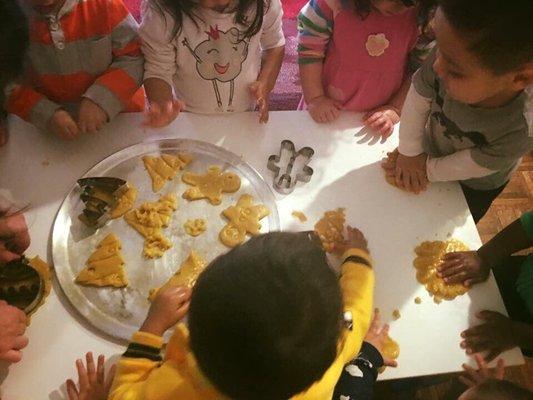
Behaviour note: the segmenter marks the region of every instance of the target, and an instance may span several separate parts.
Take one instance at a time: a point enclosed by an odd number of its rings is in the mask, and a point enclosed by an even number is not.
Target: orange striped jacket
[[[7,102],[7,110],[32,123],[41,129],[46,129],[49,120],[58,109],[63,108],[75,112],[79,103],[83,97],[89,98],[101,107],[111,119],[121,111],[142,111],[144,104],[144,92],[139,89],[142,81],[144,62],[137,33],[138,25],[124,5],[122,0],[66,0],[62,7],[54,15],[42,15],[33,10],[29,11],[30,47],[28,53],[28,68],[22,81],[11,86],[8,91]]]

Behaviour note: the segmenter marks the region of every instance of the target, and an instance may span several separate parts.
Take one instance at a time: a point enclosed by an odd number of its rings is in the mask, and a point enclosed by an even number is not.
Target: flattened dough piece
[[[396,360],[399,357],[400,353],[400,347],[398,343],[394,340],[387,334],[386,339],[383,345],[381,353],[383,358],[386,359]],[[386,367],[381,367],[379,370],[380,374],[381,373],[385,370]]]
[[[299,220],[302,224],[303,223],[307,221],[307,216],[301,211],[294,210],[291,215],[295,218]]]
[[[244,194],[239,199],[235,206],[231,206],[224,210],[223,214],[229,221],[225,227],[220,232],[219,237],[222,243],[229,247],[234,247],[244,242],[247,233],[254,235],[260,234],[261,225],[259,221],[270,214],[270,210],[262,204],[254,204],[252,195]]]
[[[127,278],[124,269],[124,260],[120,252],[121,246],[119,239],[113,234],[109,234],[98,244],[96,249],[91,255],[87,261],[87,265],[78,275],[75,281],[77,284],[96,286],[100,287],[109,286],[120,288],[128,285]]]
[[[110,212],[110,216],[113,220],[122,216],[132,208],[138,195],[138,191],[135,187],[128,183],[128,188],[126,192],[121,196],[117,200],[114,209]]]
[[[182,181],[194,187],[188,189],[184,192],[182,197],[190,201],[202,199],[206,199],[213,205],[219,205],[222,201],[222,193],[233,193],[239,190],[241,183],[240,177],[236,174],[231,172],[223,172],[219,166],[210,166],[205,174],[202,175],[189,172],[184,173],[182,177]]]
[[[205,219],[188,219],[184,225],[184,228],[187,234],[194,237],[198,236],[204,232],[205,232],[207,228],[207,224]]]
[[[187,165],[189,164],[192,159],[191,155],[185,154],[172,155],[168,154],[161,154],[161,157],[147,156],[143,156],[142,159],[146,169],[152,180],[152,191],[157,192],[163,188],[166,183],[174,178],[179,170],[183,169]]]
[[[188,257],[181,265],[174,275],[162,286],[151,290],[149,296],[149,300],[152,302],[160,290],[163,290],[169,287],[174,287],[185,286],[189,288],[193,287],[199,275],[207,265],[207,262],[192,249]]]
[[[344,208],[340,208],[330,211],[326,211],[323,217],[315,224],[314,229],[321,241],[325,252],[333,253],[336,247],[343,244],[345,240],[343,235],[345,220],[345,212]]]
[[[141,234],[145,238],[143,256],[147,258],[161,258],[164,252],[172,247],[170,240],[162,234],[161,230],[169,225],[171,220],[172,214],[177,208],[177,200],[174,194],[167,194],[159,199],[157,202],[146,202],[142,204],[137,208],[127,213],[124,218],[126,222]]]
[[[416,276],[418,281],[423,284],[436,303],[440,303],[443,299],[448,300],[452,300],[457,296],[465,294],[469,289],[461,284],[446,284],[442,278],[437,276],[437,268],[442,262],[442,257],[449,252],[470,250],[465,244],[457,240],[453,239],[448,241],[427,241],[422,243],[414,249],[417,256],[414,260],[413,264],[417,271]]]

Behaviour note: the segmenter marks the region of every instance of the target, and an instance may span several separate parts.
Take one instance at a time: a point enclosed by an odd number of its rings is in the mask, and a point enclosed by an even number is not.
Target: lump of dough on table
[[[345,217],[344,208],[340,208],[330,211],[326,211],[323,217],[315,224],[314,229],[321,241],[323,247],[326,252],[331,253],[335,252],[335,248],[345,243],[343,231],[344,231]]]
[[[414,249],[417,256],[413,262],[413,264],[417,271],[416,276],[418,281],[424,285],[436,303],[440,303],[443,299],[448,300],[452,300],[457,296],[465,294],[469,289],[462,284],[448,284],[441,278],[437,274],[437,267],[443,262],[442,258],[447,252],[464,251],[469,250],[467,246],[458,240],[453,239],[448,241],[427,241],[422,243]]]
[[[396,360],[399,356],[400,352],[400,347],[398,343],[394,340],[387,334],[386,338],[381,350],[381,354],[384,359]],[[384,366],[379,369],[380,374],[384,371],[386,367]]]

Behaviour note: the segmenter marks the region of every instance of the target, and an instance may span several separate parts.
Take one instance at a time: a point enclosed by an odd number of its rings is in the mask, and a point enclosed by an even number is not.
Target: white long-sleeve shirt
[[[176,95],[186,103],[186,110],[191,112],[209,114],[221,112],[247,111],[254,109],[255,103],[249,91],[249,85],[257,79],[260,71],[262,51],[283,46],[285,41],[282,29],[282,9],[280,0],[270,0],[266,7],[262,26],[257,34],[250,38],[244,38],[243,34],[247,27],[234,23],[235,13],[222,13],[198,7],[195,11],[199,17],[194,21],[184,15],[182,26],[177,36],[171,37],[175,22],[167,12],[163,15],[157,11],[146,1],[143,6],[143,19],[140,30],[143,52],[145,56],[145,80],[149,78],[159,78],[173,87]],[[253,9],[249,13],[249,22],[253,17]]]

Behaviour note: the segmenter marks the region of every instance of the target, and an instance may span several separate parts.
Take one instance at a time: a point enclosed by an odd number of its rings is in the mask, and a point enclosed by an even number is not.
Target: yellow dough
[[[223,172],[219,166],[210,166],[205,174],[202,175],[189,172],[183,174],[182,181],[194,187],[188,189],[184,192],[182,197],[190,201],[202,199],[207,199],[213,205],[219,205],[222,200],[222,193],[233,193],[239,190],[241,183],[239,176],[231,172]]]
[[[114,209],[110,212],[110,216],[113,220],[122,216],[132,208],[138,194],[138,189],[130,185],[129,184],[127,191],[121,196],[117,200]]]
[[[437,268],[442,262],[442,258],[447,252],[464,251],[470,250],[465,244],[457,240],[453,239],[448,241],[427,241],[422,243],[414,249],[417,256],[413,262],[413,264],[417,271],[416,276],[418,281],[424,285],[436,303],[440,303],[442,299],[451,300],[458,296],[466,293],[468,288],[461,284],[446,284],[443,279],[437,276]]]
[[[146,169],[152,180],[152,191],[157,192],[163,188],[167,181],[173,180],[178,171],[182,169],[191,162],[192,158],[189,154],[184,154],[172,155],[168,154],[161,154],[161,157],[147,156],[142,157]]]
[[[78,275],[75,281],[79,284],[96,286],[100,287],[105,286],[110,286],[118,288],[123,287],[128,285],[128,283],[124,269],[124,260],[120,252],[121,246],[119,239],[113,234],[109,234],[98,244],[96,249],[91,255],[87,261],[87,266]]]
[[[315,224],[314,229],[321,241],[323,247],[326,252],[333,253],[338,245],[343,245],[345,240],[343,233],[344,229],[345,217],[344,208],[340,208],[330,211],[326,211],[323,217]]]
[[[254,235],[260,234],[261,225],[259,221],[270,214],[270,210],[262,204],[253,204],[253,197],[247,194],[241,196],[235,206],[231,206],[224,210],[223,214],[229,221],[221,231],[219,237],[222,243],[229,247],[234,247],[244,242],[247,233]]]
[[[159,288],[153,289],[150,291],[149,298],[150,302],[154,300],[160,290],[163,290],[169,287],[174,287],[185,286],[189,288],[193,287],[199,275],[207,265],[207,262],[192,249],[187,259],[183,262],[178,270],[164,285]]]
[[[291,215],[295,218],[299,220],[302,223],[307,221],[307,217],[303,212],[294,210]]]
[[[393,320],[399,320],[397,319],[401,318],[401,314],[399,310],[398,309],[394,309],[392,314]]]
[[[143,252],[144,257],[152,259],[155,258],[159,258],[163,256],[164,252],[171,248],[172,244],[168,238],[167,238],[159,232],[157,232],[152,235],[146,238],[145,240]]]
[[[205,232],[207,227],[206,220],[204,219],[193,219],[195,220],[188,219],[184,225],[184,228],[187,234],[194,237],[198,236],[204,232]]]
[[[170,240],[161,234],[161,229],[167,227],[171,220],[172,214],[177,208],[177,200],[175,194],[167,194],[155,202],[147,202],[143,203],[136,209],[132,210],[125,214],[124,218],[126,222],[141,234],[145,239],[143,254],[146,258],[158,258],[162,256],[165,251],[172,247]]]

